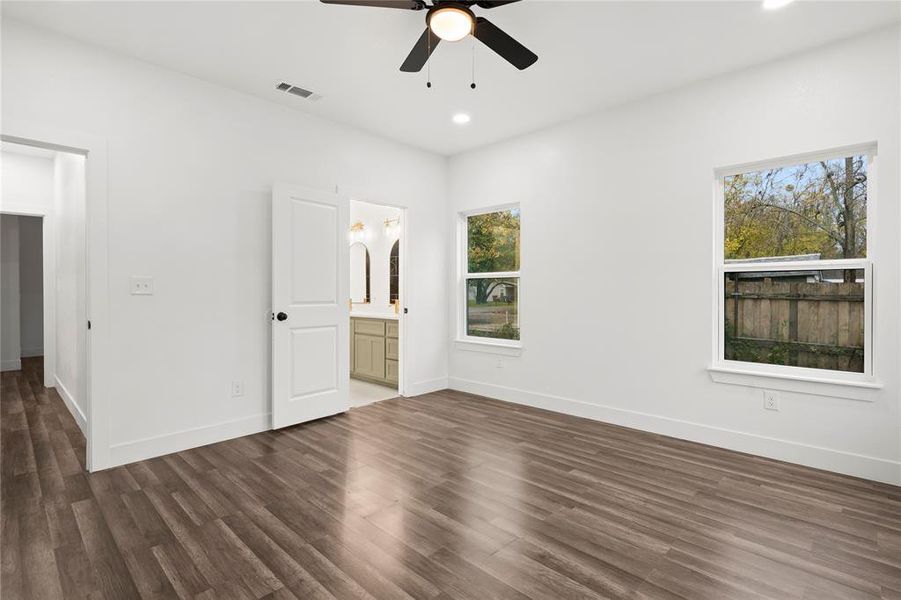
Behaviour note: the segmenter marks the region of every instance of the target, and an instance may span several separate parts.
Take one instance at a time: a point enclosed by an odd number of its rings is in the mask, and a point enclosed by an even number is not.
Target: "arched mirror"
[[[393,303],[399,299],[399,271],[400,267],[399,260],[399,240],[394,242],[391,248],[389,262],[389,302]]]
[[[351,245],[349,249],[350,259],[350,293],[351,303],[370,303],[370,256],[367,246],[360,241]]]

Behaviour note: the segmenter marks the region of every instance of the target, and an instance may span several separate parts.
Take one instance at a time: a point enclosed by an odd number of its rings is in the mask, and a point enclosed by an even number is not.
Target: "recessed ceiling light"
[[[763,8],[766,10],[775,10],[783,7],[791,3],[794,0],[763,0]]]
[[[469,123],[471,119],[470,115],[463,113],[458,113],[452,116],[452,121],[457,124],[461,125]]]

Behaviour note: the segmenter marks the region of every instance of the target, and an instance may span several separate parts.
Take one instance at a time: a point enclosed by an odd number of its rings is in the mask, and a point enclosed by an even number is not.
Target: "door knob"
[[[283,321],[287,320],[288,316],[287,314],[283,312],[278,312],[280,313],[277,313],[276,317],[278,321]]]

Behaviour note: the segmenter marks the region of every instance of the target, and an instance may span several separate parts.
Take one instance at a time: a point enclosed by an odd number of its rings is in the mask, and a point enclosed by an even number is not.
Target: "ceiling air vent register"
[[[321,96],[313,92],[286,82],[281,82],[275,86],[277,90],[303,98],[312,101],[320,100]]]

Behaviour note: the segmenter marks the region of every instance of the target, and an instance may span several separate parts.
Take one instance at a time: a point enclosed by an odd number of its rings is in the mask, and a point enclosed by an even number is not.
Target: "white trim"
[[[897,485],[901,485],[901,462],[754,434],[604,405],[593,404],[565,397],[537,393],[510,387],[451,377],[449,388],[515,403],[645,431],[811,467]]]
[[[86,464],[89,472],[109,467],[109,430],[108,381],[110,372],[109,321],[108,214],[108,145],[106,139],[95,135],[61,128],[43,122],[6,118],[0,136],[3,141],[26,144],[49,149],[86,155],[85,168],[85,268],[84,299],[78,308],[81,324],[78,330],[78,345],[85,350],[77,370],[82,374],[79,395],[84,400],[87,415]],[[87,328],[88,319],[93,323],[89,336]],[[45,349],[50,349],[45,340]]]
[[[721,270],[728,273],[739,272],[799,271],[836,270],[861,269],[867,269],[872,262],[865,258],[855,259],[812,260],[798,261],[760,262],[741,262],[725,263],[721,266]]]
[[[863,155],[872,157],[876,156],[878,148],[877,141],[834,147],[830,149],[807,152],[779,157],[719,167],[714,169],[715,178],[719,179],[733,175],[743,174],[755,171],[779,168],[857,155]]]
[[[859,381],[834,379],[822,377],[799,375],[794,373],[756,372],[745,368],[726,366],[711,366],[707,369],[713,382],[757,388],[774,389],[791,392],[864,401],[874,401],[876,392],[884,387],[880,382],[863,380]],[[747,363],[736,363],[744,366]]]
[[[22,349],[19,355],[23,358],[40,357],[44,355],[43,347],[37,347],[39,348]]]
[[[31,354],[32,350],[20,352],[21,357],[43,356],[44,387],[53,387],[56,374],[56,255],[55,213],[52,207],[41,205],[21,205],[4,198],[4,203],[0,208],[0,213],[14,215],[40,218],[42,223],[42,307],[43,347],[35,354]]]
[[[500,204],[492,205],[488,207],[483,207],[462,211],[458,213],[463,219],[470,216],[485,214],[496,212],[500,212],[517,208],[521,208],[520,202],[511,202]]]
[[[16,371],[21,370],[21,359],[10,359],[8,360],[0,361],[0,371],[4,372],[9,371]]]
[[[87,421],[84,413],[75,401],[70,392],[60,380],[54,375],[54,385],[58,394],[61,398],[79,427],[83,434],[87,435]]]
[[[489,353],[510,356],[521,356],[523,348],[521,344],[508,344],[497,341],[481,341],[484,339],[492,339],[490,338],[468,338],[466,339],[459,339],[455,340],[454,345],[457,350],[465,351]]]
[[[408,397],[412,397],[443,390],[448,388],[448,377],[441,377],[438,378],[411,383],[407,388],[406,392],[403,396]]]
[[[197,427],[123,443],[111,445],[109,456],[109,468],[223,441],[269,430],[271,420],[268,412],[209,425]]]

